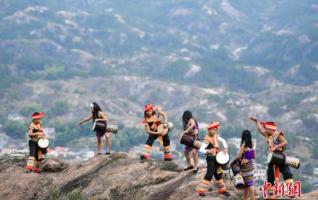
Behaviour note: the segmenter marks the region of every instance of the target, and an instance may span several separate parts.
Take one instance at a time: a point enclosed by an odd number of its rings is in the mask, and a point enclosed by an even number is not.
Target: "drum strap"
[[[232,176],[230,171],[231,169],[231,167],[229,167],[228,172],[230,179],[230,181],[233,181],[233,176]]]
[[[162,147],[163,145],[163,136],[161,135],[159,135],[159,142]]]

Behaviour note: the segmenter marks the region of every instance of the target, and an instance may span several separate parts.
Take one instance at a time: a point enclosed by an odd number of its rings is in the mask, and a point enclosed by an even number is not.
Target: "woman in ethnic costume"
[[[98,121],[105,123],[105,129],[107,126],[107,119],[105,114],[102,110],[100,106],[95,102],[94,101],[91,105],[91,115],[88,117],[84,119],[79,122],[79,125],[81,125],[84,123],[92,120],[93,122]],[[109,155],[110,153],[110,132],[107,132],[106,130],[104,131],[96,131],[97,143],[97,155],[101,155],[102,145],[102,139],[105,134],[106,151],[106,155]]]
[[[254,186],[254,179],[253,181],[254,176],[253,171],[253,164],[252,159],[255,159],[255,146],[253,146],[252,141],[251,134],[249,130],[245,130],[242,132],[241,143],[238,155],[235,157],[233,161],[240,160],[240,169],[245,185],[243,197],[244,200],[246,200],[248,195],[250,195],[250,199],[253,200],[255,199],[253,184]]]

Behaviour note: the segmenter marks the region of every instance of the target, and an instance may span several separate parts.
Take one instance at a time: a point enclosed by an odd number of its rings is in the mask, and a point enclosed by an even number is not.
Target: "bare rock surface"
[[[25,162],[22,158],[18,159],[5,156],[0,158],[0,199],[20,200],[43,199],[92,199],[96,200],[103,199],[112,200],[119,199],[158,200],[169,199],[174,200],[211,199],[240,199],[240,192],[235,189],[229,180],[226,181],[229,192],[233,195],[229,198],[226,198],[217,194],[214,189],[204,198],[198,197],[195,191],[195,187],[201,180],[205,172],[204,168],[200,170],[196,175],[191,172],[184,172],[178,163],[174,161],[154,161],[152,160],[142,163],[137,159],[129,157],[126,153],[119,152],[106,156],[97,156],[83,162],[74,164],[68,164],[57,159],[49,159],[44,163],[43,170],[45,171],[40,174],[30,173],[25,173],[24,166]]]

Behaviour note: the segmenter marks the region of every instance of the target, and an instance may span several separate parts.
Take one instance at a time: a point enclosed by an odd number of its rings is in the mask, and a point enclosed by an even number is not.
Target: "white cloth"
[[[208,145],[207,143],[203,142],[199,150],[199,152],[206,154],[204,153],[206,153],[206,149]],[[218,137],[218,141],[222,143],[223,148],[228,148],[228,147],[227,143],[225,139],[219,136]]]
[[[219,136],[218,137],[218,142],[219,140],[222,144],[223,148],[228,148],[228,147],[227,143],[225,139]]]
[[[203,142],[199,150],[199,152],[206,154],[207,149],[206,151],[206,149],[208,145],[207,143]]]

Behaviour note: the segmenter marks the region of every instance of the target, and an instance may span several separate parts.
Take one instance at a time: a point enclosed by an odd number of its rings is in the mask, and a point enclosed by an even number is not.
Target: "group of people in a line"
[[[222,151],[228,155],[228,146],[225,140],[219,134],[220,122],[213,121],[208,124],[206,134],[203,139],[199,148],[192,145],[185,145],[184,150],[184,155],[186,159],[187,165],[184,170],[192,170],[195,174],[199,169],[199,152],[206,155],[206,160],[207,168],[206,173],[202,180],[197,186],[196,191],[200,196],[205,196],[211,189],[211,181],[214,176],[218,194],[226,196],[230,196],[223,179],[223,175],[224,171],[221,165],[217,162],[216,155]],[[148,104],[144,106],[144,115],[142,123],[148,136],[140,156],[141,162],[150,159],[151,151],[154,141],[159,138],[160,143],[163,147],[163,159],[170,162],[173,158],[171,152],[169,132],[173,127],[169,127],[167,114],[162,111],[160,107],[156,107],[152,104]],[[243,199],[247,199],[249,195],[251,199],[255,199],[253,177],[253,161],[256,151],[255,146],[252,141],[251,132],[248,130],[243,130],[241,138],[241,143],[239,151],[230,164],[239,160],[241,173],[245,184]],[[40,173],[40,164],[43,159],[46,151],[38,147],[37,140],[45,136],[41,123],[41,119],[45,114],[41,112],[37,112],[32,115],[32,121],[28,129],[30,155],[27,161],[26,171]],[[287,144],[287,140],[284,136],[283,132],[278,130],[274,122],[262,122],[251,116],[250,120],[255,123],[258,131],[267,141],[270,152],[284,152]],[[284,180],[288,183],[293,183],[293,176],[289,167],[287,164],[274,165],[269,162],[267,172],[267,181],[272,184],[270,191],[274,190],[275,181],[278,181],[279,173],[282,173]],[[190,111],[184,111],[182,118],[182,126],[183,130],[180,135],[180,139],[184,134],[188,134],[199,140],[199,124]],[[91,115],[79,122],[79,126],[88,121],[98,121],[104,123],[107,127],[107,118],[105,114],[97,103],[93,102],[91,105]],[[102,145],[102,139],[105,135],[106,143],[106,154],[110,154],[110,133],[106,131],[96,131],[97,143],[97,155],[101,155]]]

